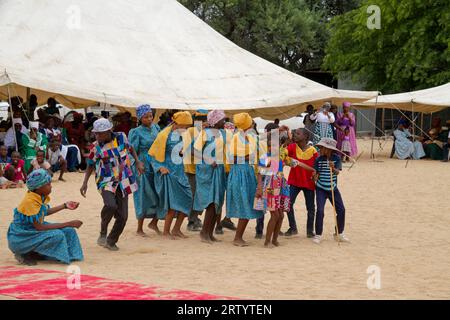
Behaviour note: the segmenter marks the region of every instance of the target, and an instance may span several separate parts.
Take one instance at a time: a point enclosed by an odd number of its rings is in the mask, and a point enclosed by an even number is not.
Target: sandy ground
[[[51,222],[79,219],[85,221],[79,232],[86,259],[78,264],[84,274],[94,275],[108,278],[162,286],[168,288],[182,289],[253,299],[450,299],[450,206],[448,202],[450,186],[450,164],[437,161],[410,161],[405,168],[406,161],[388,158],[392,143],[387,141],[382,150],[376,141],[375,150],[379,162],[370,161],[370,142],[360,140],[359,145],[363,153],[358,162],[351,170],[345,169],[340,176],[339,183],[347,209],[347,234],[353,243],[338,246],[331,236],[334,223],[331,206],[327,205],[325,220],[324,241],[319,247],[305,237],[305,205],[302,195],[296,203],[296,215],[301,233],[290,239],[281,238],[282,246],[274,249],[263,248],[263,241],[253,239],[255,221],[250,222],[245,235],[251,246],[246,248],[237,248],[232,245],[233,232],[226,230],[221,243],[210,245],[201,243],[196,233],[188,233],[190,239],[175,241],[162,239],[150,231],[148,239],[135,236],[136,223],[132,201],[130,201],[130,219],[119,244],[121,251],[113,253],[95,245],[99,230],[99,215],[102,203],[92,179],[87,199],[82,198],[78,191],[83,177],[80,173],[67,175],[67,183],[54,182],[52,198],[53,205],[69,200],[81,201],[80,210],[73,212],[66,211],[51,217]],[[15,261],[7,246],[6,234],[13,210],[26,190],[0,190],[0,265],[16,265]],[[371,265],[380,269],[380,289],[368,289],[367,280],[371,275],[366,272]],[[65,271],[67,266],[51,263],[39,263],[38,268]],[[287,218],[282,229],[287,230]]]

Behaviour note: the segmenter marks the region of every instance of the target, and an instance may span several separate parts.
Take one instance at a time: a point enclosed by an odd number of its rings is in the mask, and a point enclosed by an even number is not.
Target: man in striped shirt
[[[320,149],[320,155],[315,161],[314,167],[316,171],[316,203],[317,209],[316,214],[315,229],[316,235],[312,241],[319,245],[322,239],[324,212],[325,203],[327,199],[332,203],[332,191],[333,189],[335,203],[335,207],[337,215],[338,232],[334,236],[336,241],[345,242],[349,242],[348,238],[344,235],[345,217],[345,207],[340,193],[337,187],[337,176],[342,169],[342,165],[341,158],[333,152],[338,151],[336,147],[337,142],[333,139],[329,138],[322,138],[317,145]]]

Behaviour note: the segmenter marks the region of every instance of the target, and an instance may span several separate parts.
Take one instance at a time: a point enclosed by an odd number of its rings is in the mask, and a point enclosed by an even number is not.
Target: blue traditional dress
[[[423,158],[426,154],[421,143],[417,141],[413,142],[409,139],[413,135],[407,130],[402,130],[398,129],[394,131],[395,141],[395,153],[398,158],[402,160],[409,158],[416,160]]]
[[[164,219],[170,209],[189,216],[192,208],[192,193],[188,179],[185,174],[183,160],[180,154],[183,148],[182,138],[179,132],[175,131],[171,131],[167,138],[165,152],[165,158],[163,162],[159,162],[153,157],[149,156],[155,175],[155,188],[159,198],[158,210],[157,215],[158,219]],[[159,172],[161,167],[167,168],[171,173],[163,175]],[[164,130],[159,134],[166,134]]]
[[[50,224],[43,221],[48,212],[50,197],[45,198],[29,190],[20,204],[14,211],[14,217],[13,221],[10,225],[7,236],[10,250],[17,255],[24,255],[31,252],[35,252],[51,260],[56,260],[64,263],[69,264],[73,261],[79,261],[83,260],[83,252],[76,232],[74,228],[68,227],[61,229],[57,229],[42,231],[35,230],[33,223],[38,221],[42,224]]]
[[[194,211],[202,211],[207,208],[210,204],[214,204],[216,214],[221,213],[221,209],[224,203],[226,187],[226,173],[224,163],[224,154],[223,150],[224,146],[225,134],[225,130],[218,130],[220,136],[214,136],[214,130],[208,129],[204,129],[204,142],[200,139],[197,140],[194,146],[197,152],[201,152],[203,156],[200,163],[196,165],[196,190],[194,198]],[[215,168],[211,164],[214,160],[217,164]]]
[[[129,142],[135,150],[139,158],[139,160],[143,162],[145,166],[145,173],[139,176],[135,163],[132,167],[135,176],[137,180],[138,190],[133,194],[136,217],[138,220],[148,218],[153,218],[156,216],[158,204],[158,196],[156,192],[154,180],[154,172],[148,156],[148,151],[155,140],[160,130],[158,125],[153,124],[150,128],[142,125],[134,129],[129,132]]]
[[[242,133],[238,131],[233,137],[231,146],[230,157],[236,157],[237,161],[232,166],[228,178],[226,192],[226,216],[230,218],[249,219],[256,219],[260,218],[264,215],[264,211],[254,210],[254,202],[257,185],[257,180],[255,172],[255,167],[258,162],[256,137],[248,136],[248,142],[245,138]],[[245,159],[245,156],[249,156],[249,159]]]

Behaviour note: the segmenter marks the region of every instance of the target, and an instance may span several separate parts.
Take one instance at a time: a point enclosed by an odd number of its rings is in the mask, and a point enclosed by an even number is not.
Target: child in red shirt
[[[312,178],[313,177],[313,173],[299,166],[291,169],[288,179],[288,183],[290,187],[290,210],[288,214],[289,228],[285,235],[286,236],[290,236],[298,234],[298,232],[295,218],[294,205],[297,197],[300,192],[303,191],[307,210],[307,237],[310,238],[314,237],[315,201],[315,183]],[[291,143],[288,147],[288,156],[313,168],[316,159],[319,155],[316,149],[308,144],[310,137],[309,133],[306,129],[302,128],[294,131],[293,137],[294,143]]]
[[[24,162],[21,158],[20,152],[14,151],[11,156],[11,163],[6,165],[5,169],[5,173],[11,167],[15,168],[14,169],[14,177],[13,182],[20,183],[24,183],[26,180],[26,173],[24,167]]]

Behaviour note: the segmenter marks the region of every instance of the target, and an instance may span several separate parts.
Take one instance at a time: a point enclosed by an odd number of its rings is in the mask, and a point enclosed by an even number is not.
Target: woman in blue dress
[[[185,145],[190,145],[190,141],[183,141],[182,131],[192,125],[192,115],[188,112],[178,112],[173,115],[173,124],[167,127],[159,133],[156,139],[148,152],[155,175],[154,181],[159,200],[157,218],[165,220],[163,235],[172,239],[183,238],[187,238],[181,231],[181,226],[185,217],[190,215],[192,207],[192,193],[188,179],[185,174],[182,153]],[[170,233],[171,224],[176,214],[177,216],[176,223]]]
[[[148,152],[160,131],[159,126],[153,123],[153,114],[150,105],[146,104],[138,107],[136,112],[138,120],[140,121],[140,126],[131,130],[128,138],[130,143],[135,150],[138,156],[140,161],[144,163],[145,167],[145,171],[143,175],[138,175],[135,164],[132,168],[134,173],[137,178],[138,190],[133,194],[136,217],[138,221],[137,234],[141,236],[145,236],[143,229],[144,219],[152,219],[148,226],[151,229],[160,234],[157,224],[158,220],[156,216],[158,203],[158,196],[156,192],[154,181],[154,172],[148,156]]]
[[[195,142],[194,146],[196,158],[200,158],[200,162],[196,166],[196,191],[194,197],[194,211],[202,211],[206,209],[205,218],[200,235],[202,242],[210,243],[219,241],[213,235],[213,233],[218,214],[220,214],[225,199],[226,181],[226,174],[224,157],[225,135],[224,127],[226,115],[223,110],[215,110],[208,113],[207,118],[207,122],[209,127],[202,131]]]
[[[257,180],[255,172],[258,161],[258,146],[257,137],[251,133],[252,127],[252,117],[247,113],[241,113],[234,116],[234,124],[238,130],[234,135],[231,143],[230,158],[234,160],[228,178],[226,192],[227,194],[226,199],[227,217],[239,219],[237,230],[233,244],[237,246],[247,246],[247,244],[243,239],[243,235],[250,219],[256,219],[260,218],[264,215],[264,211],[254,210],[254,202],[257,185]]]
[[[64,209],[74,210],[78,207],[79,203],[71,201],[65,203],[61,205],[50,208],[48,204],[50,200],[49,196],[52,188],[51,183],[51,177],[47,171],[43,169],[39,169],[34,171],[28,176],[26,184],[29,191],[25,194],[24,199],[14,211],[14,219],[9,228],[7,236],[10,250],[14,253],[16,258],[20,263],[28,265],[35,265],[37,259],[45,259],[56,260],[69,265],[72,261],[79,261],[83,260],[83,253],[75,228],[79,228],[83,222],[76,220],[64,223],[50,223],[44,222],[45,217],[51,215]]]

